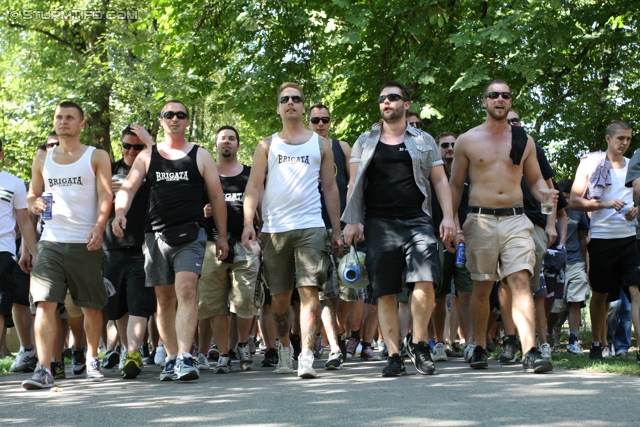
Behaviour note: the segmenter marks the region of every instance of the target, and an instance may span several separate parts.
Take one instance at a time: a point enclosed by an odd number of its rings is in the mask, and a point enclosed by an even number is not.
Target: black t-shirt
[[[153,144],[149,167],[146,178],[149,189],[149,214],[146,226],[146,231],[161,231],[168,228],[193,222],[197,222],[204,227],[203,199],[204,179],[199,172],[196,159],[199,146],[194,146],[186,156],[177,160],[166,159],[158,153],[157,146]]]
[[[411,157],[404,143],[397,145],[389,145],[380,141],[377,145],[372,159],[366,170],[367,183],[365,193],[366,218],[408,219],[421,217],[426,215],[422,208],[425,197],[420,190],[415,181]]]
[[[236,176],[228,177],[219,176],[227,208],[227,230],[235,240],[240,240],[244,225],[244,221],[243,206],[245,189],[250,175],[251,168],[247,166],[243,166],[242,172]],[[213,240],[217,239],[218,233],[212,216],[206,219],[206,228],[208,239]],[[208,198],[205,194],[205,204],[208,203]]]
[[[127,222],[127,228],[123,237],[118,237],[113,234],[111,224],[115,215],[115,210],[112,208],[105,232],[103,247],[104,250],[128,248],[141,248],[144,242],[145,223],[147,218],[148,208],[149,192],[145,181],[138,190],[133,200],[130,208],[126,216]],[[123,174],[128,175],[131,168],[122,159],[111,164],[112,175],[117,174]]]
[[[547,220],[547,216],[541,212],[541,206],[539,201],[532,194],[524,176],[521,181],[521,187],[523,194],[523,203],[526,216],[535,224],[544,228],[546,227]],[[535,144],[536,152],[536,157],[539,164],[543,179],[546,180],[554,177],[555,173],[551,167],[544,151],[538,144]],[[557,208],[558,210],[563,209],[568,206],[568,202],[560,191]],[[558,189],[557,184],[553,181],[554,187]]]
[[[332,138],[332,149],[334,157],[334,168],[337,187],[339,192],[340,208],[340,216],[343,213],[346,206],[346,198],[348,181],[346,167],[346,158],[339,141]],[[326,207],[321,185],[320,183],[319,188],[321,196],[322,217],[326,228],[331,228],[331,222]],[[343,230],[345,223],[341,222],[341,227]]]

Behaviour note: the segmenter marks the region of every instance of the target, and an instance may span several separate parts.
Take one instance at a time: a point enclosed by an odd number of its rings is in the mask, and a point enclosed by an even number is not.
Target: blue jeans
[[[608,329],[607,339],[610,345],[613,343],[617,352],[624,350],[628,352],[631,342],[631,332],[632,324],[630,317],[631,305],[625,293],[626,292],[620,292],[620,300],[612,302],[609,312]]]

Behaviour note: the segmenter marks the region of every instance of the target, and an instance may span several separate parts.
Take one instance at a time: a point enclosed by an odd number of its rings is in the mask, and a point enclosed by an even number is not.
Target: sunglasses
[[[384,103],[387,99],[391,102],[402,100],[404,101],[404,99],[401,95],[397,94],[391,94],[387,95],[381,95],[379,98],[379,103]]]
[[[454,148],[454,144],[456,143],[450,142],[452,143],[447,142],[440,144],[440,147],[444,149],[448,149],[449,147]]]
[[[503,99],[507,100],[512,98],[512,94],[509,92],[490,92],[484,97],[492,99],[498,99],[501,95]]]
[[[514,124],[518,124],[520,123],[520,119],[518,118],[511,118],[507,120],[509,124],[516,125]]]
[[[293,103],[301,103],[303,102],[303,98],[300,96],[295,95],[293,96],[281,96],[280,99],[280,104],[285,104],[289,102],[290,99]]]
[[[47,148],[51,148],[57,146],[59,146],[59,142],[48,142],[50,143],[45,143],[45,147]]]
[[[167,111],[162,114],[162,117],[169,120],[174,118],[174,116],[181,120],[186,119],[190,116],[185,112],[180,111],[176,112],[171,111]]]
[[[330,117],[314,117],[308,120],[314,124],[319,124],[321,120],[323,124],[327,124],[331,121]]]
[[[143,144],[131,144],[123,142],[122,144],[122,148],[126,150],[133,149],[136,151],[140,151],[144,149],[146,146]]]

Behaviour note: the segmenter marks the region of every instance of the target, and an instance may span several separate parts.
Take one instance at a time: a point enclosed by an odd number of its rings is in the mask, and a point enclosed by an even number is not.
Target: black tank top
[[[204,227],[203,198],[204,180],[197,167],[197,154],[198,146],[194,146],[186,156],[177,160],[168,160],[161,156],[154,145],[152,149],[150,163],[146,179],[149,190],[149,213],[146,227],[146,231],[161,231],[167,228],[192,222],[197,222]]]
[[[227,208],[227,230],[235,240],[240,240],[244,227],[244,216],[243,211],[244,193],[250,174],[251,168],[245,165],[241,173],[235,176],[229,177],[220,177],[221,184],[224,195]],[[206,218],[206,228],[209,240],[216,240],[218,235],[213,217]]]
[[[348,185],[346,166],[346,158],[338,140],[332,138],[332,149],[334,156],[334,168],[336,183],[339,191],[340,207],[340,216],[343,213],[346,206],[347,185]],[[326,228],[331,228],[331,222],[326,208],[321,186],[320,187],[321,196],[322,216]],[[344,228],[345,224],[341,222],[341,228]]]

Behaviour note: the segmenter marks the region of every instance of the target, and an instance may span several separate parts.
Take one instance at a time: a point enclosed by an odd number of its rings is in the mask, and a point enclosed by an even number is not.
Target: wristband
[[[456,234],[463,234],[463,230],[458,230],[457,229]]]

